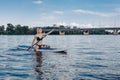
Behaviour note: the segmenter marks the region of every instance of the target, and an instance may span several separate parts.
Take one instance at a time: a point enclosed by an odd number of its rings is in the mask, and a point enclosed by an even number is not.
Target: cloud
[[[83,28],[93,28],[93,25],[89,23],[87,24],[80,24],[80,26],[78,27]]]
[[[120,13],[120,6],[119,8],[115,8],[115,11]]]
[[[62,25],[67,26],[68,24],[64,22],[60,22],[56,23],[58,25],[56,26]]]
[[[93,24],[88,23],[84,24],[82,24],[75,22],[66,23],[64,22],[58,22],[60,23],[56,23],[58,27],[59,25],[70,26],[72,28],[75,26],[79,28],[93,28]]]
[[[64,12],[62,11],[55,11],[52,13],[59,14],[64,14]]]
[[[36,0],[32,2],[35,4],[42,4],[44,2],[40,0]]]
[[[73,22],[69,24],[71,25],[69,26],[79,26],[81,25],[75,22]]]
[[[94,26],[92,24],[88,23],[84,24],[80,24],[75,22],[71,22],[70,25],[72,27],[77,26],[79,28],[87,28],[85,27],[89,28],[92,28]]]
[[[108,13],[104,13],[92,11],[88,10],[79,9],[75,10],[72,11],[76,13],[87,14],[99,16],[106,17],[110,17],[120,15],[117,13],[112,13],[114,12]]]
[[[43,26],[49,26],[54,24],[58,22],[59,18],[60,17],[50,13],[41,13],[38,20],[35,21],[35,23],[40,25]]]

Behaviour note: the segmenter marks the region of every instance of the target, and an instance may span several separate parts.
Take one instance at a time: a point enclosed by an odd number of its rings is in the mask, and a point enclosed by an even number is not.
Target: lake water
[[[43,42],[44,43],[56,48],[62,48],[67,49],[67,54],[56,53],[50,52],[43,52],[36,54],[32,52],[29,51],[17,50],[17,46],[20,45],[30,45],[33,37],[33,35],[27,35],[9,36],[5,36],[1,35],[0,38],[0,80],[120,80],[120,36],[108,35],[50,35],[45,38]]]

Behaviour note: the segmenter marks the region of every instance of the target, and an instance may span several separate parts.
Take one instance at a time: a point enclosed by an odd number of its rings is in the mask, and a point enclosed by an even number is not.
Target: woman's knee
[[[37,52],[38,50],[38,46],[35,46],[34,51]]]

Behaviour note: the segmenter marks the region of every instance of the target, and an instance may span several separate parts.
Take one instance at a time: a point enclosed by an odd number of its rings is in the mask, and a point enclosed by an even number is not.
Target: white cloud
[[[78,9],[77,10],[73,10],[73,12],[78,13],[87,14],[99,16],[106,17],[110,17],[120,15],[117,13],[111,13],[113,12],[109,13],[104,13],[92,11],[88,10]]]
[[[62,11],[55,11],[52,13],[59,14],[64,14],[64,12]]]
[[[83,28],[93,28],[93,25],[89,23],[87,24],[80,24],[80,26],[78,27]]]
[[[120,13],[120,6],[119,8],[115,8],[115,11]]]
[[[82,24],[75,22],[66,23],[64,22],[60,22],[56,24],[58,25],[56,26],[62,25],[66,26],[70,26],[72,28],[75,26],[79,28],[93,28],[93,25],[89,23],[88,24],[86,23],[87,24]]]
[[[56,26],[62,25],[67,26],[68,24],[64,22],[60,22],[56,23],[58,25]]]
[[[75,22],[73,22],[69,24],[71,25],[69,26],[79,26],[81,25]]]
[[[36,24],[43,26],[49,26],[54,24],[58,22],[59,18],[58,16],[48,13],[41,13],[39,17],[40,18],[36,20],[35,23]]]
[[[44,2],[40,0],[36,0],[32,2],[35,4],[40,4]]]
[[[40,16],[41,21],[42,20],[46,20],[51,21],[49,20],[53,21],[57,19],[57,16],[56,16],[52,14],[42,13]]]

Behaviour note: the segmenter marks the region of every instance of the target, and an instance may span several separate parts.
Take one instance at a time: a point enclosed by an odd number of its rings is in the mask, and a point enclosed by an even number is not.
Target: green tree
[[[20,35],[27,35],[29,31],[29,27],[27,26],[22,26],[19,24],[20,25],[16,25],[15,28],[15,34]]]
[[[15,32],[15,27],[10,23],[7,24],[6,33],[9,35],[13,35]]]
[[[18,24],[18,25],[15,26],[15,34],[18,35],[22,34],[22,29],[21,28],[22,26]]]
[[[1,27],[0,25],[0,34],[4,34],[5,32],[4,28],[5,29],[4,25],[3,24]]]
[[[29,31],[29,27],[27,26],[23,26],[22,29],[22,33],[27,35]]]

